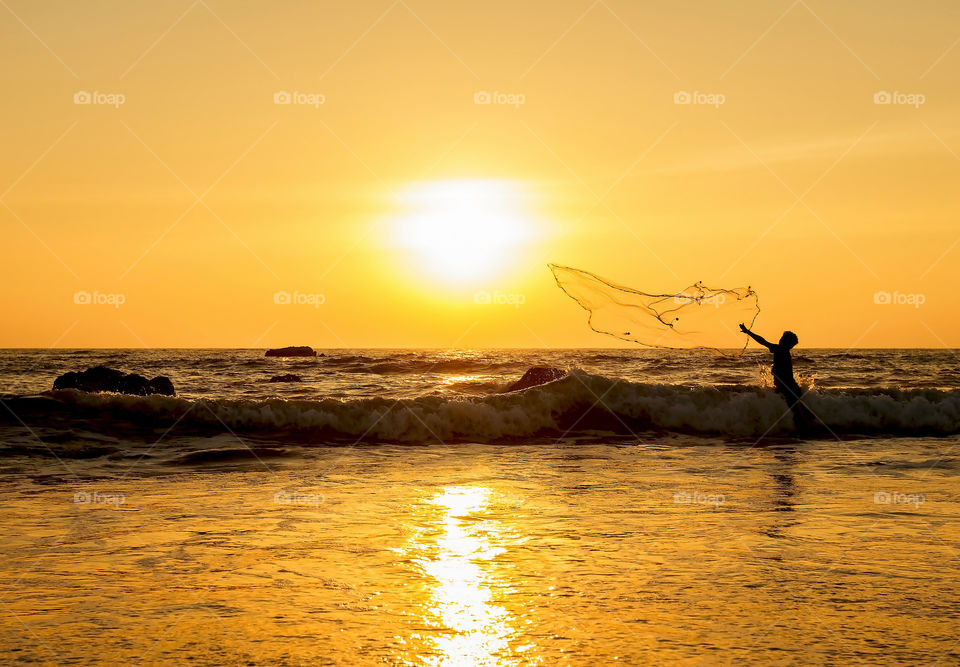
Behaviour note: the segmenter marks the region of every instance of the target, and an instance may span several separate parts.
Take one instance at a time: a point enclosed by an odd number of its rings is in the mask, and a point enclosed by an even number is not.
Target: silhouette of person
[[[758,343],[762,345],[772,352],[774,357],[772,368],[772,375],[776,391],[782,395],[793,412],[798,426],[805,428],[810,426],[810,413],[800,401],[804,393],[794,378],[791,351],[799,342],[796,334],[790,331],[784,331],[778,343],[771,343],[759,335],[753,332],[741,322],[740,329]]]

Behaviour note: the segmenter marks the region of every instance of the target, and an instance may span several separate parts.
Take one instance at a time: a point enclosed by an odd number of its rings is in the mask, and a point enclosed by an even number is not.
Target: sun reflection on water
[[[441,380],[441,384],[448,385],[479,381],[481,378],[477,375],[450,375]]]
[[[431,638],[435,655],[424,657],[428,663],[442,665],[502,665],[515,663],[510,657],[508,640],[512,632],[510,612],[494,603],[491,587],[495,585],[493,560],[506,549],[495,545],[495,540],[503,532],[500,522],[483,516],[492,492],[490,488],[454,486],[444,488],[427,502],[439,511],[436,521],[436,542],[416,561],[431,580],[430,598],[427,602],[430,621],[444,631]]]

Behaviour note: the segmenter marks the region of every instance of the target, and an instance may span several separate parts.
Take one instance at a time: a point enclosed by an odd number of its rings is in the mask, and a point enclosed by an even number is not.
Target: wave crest
[[[83,421],[85,429],[168,428],[214,434],[227,430],[314,442],[365,440],[399,442],[462,441],[487,442],[534,437],[557,437],[602,431],[626,435],[657,430],[742,437],[791,434],[793,421],[784,400],[770,390],[752,387],[693,387],[625,382],[574,370],[569,376],[541,386],[507,394],[453,398],[426,396],[412,399],[312,400],[190,400],[159,396],[141,397],[63,391],[49,392],[42,396],[7,399],[12,409],[19,414],[33,414],[46,420]],[[810,393],[804,401],[832,433],[863,434],[948,435],[960,433],[960,392],[885,389],[881,390],[822,390]]]

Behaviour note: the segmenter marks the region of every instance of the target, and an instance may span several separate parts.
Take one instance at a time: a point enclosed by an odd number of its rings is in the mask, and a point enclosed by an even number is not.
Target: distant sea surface
[[[816,436],[798,435],[786,403],[767,386],[769,354],[751,351],[742,356],[651,350],[324,350],[315,358],[265,358],[262,350],[0,350],[0,575],[4,579],[0,647],[6,663],[529,665],[566,664],[955,664],[960,657],[955,631],[960,623],[960,369],[955,350],[797,350],[794,367],[810,390],[804,400],[820,422]],[[177,397],[139,397],[50,390],[57,375],[97,365],[173,380]],[[565,369],[570,375],[546,385],[502,393],[533,365]],[[298,374],[302,383],[270,383],[271,376]]]

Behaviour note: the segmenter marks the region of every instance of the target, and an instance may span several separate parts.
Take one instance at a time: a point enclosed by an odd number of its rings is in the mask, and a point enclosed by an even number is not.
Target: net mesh
[[[589,313],[588,324],[595,331],[651,348],[731,350],[743,352],[748,340],[739,330],[739,323],[745,323],[750,328],[759,312],[757,294],[751,288],[715,289],[698,282],[678,292],[670,294],[654,294],[615,284],[586,271],[555,264],[549,264],[559,287]]]

